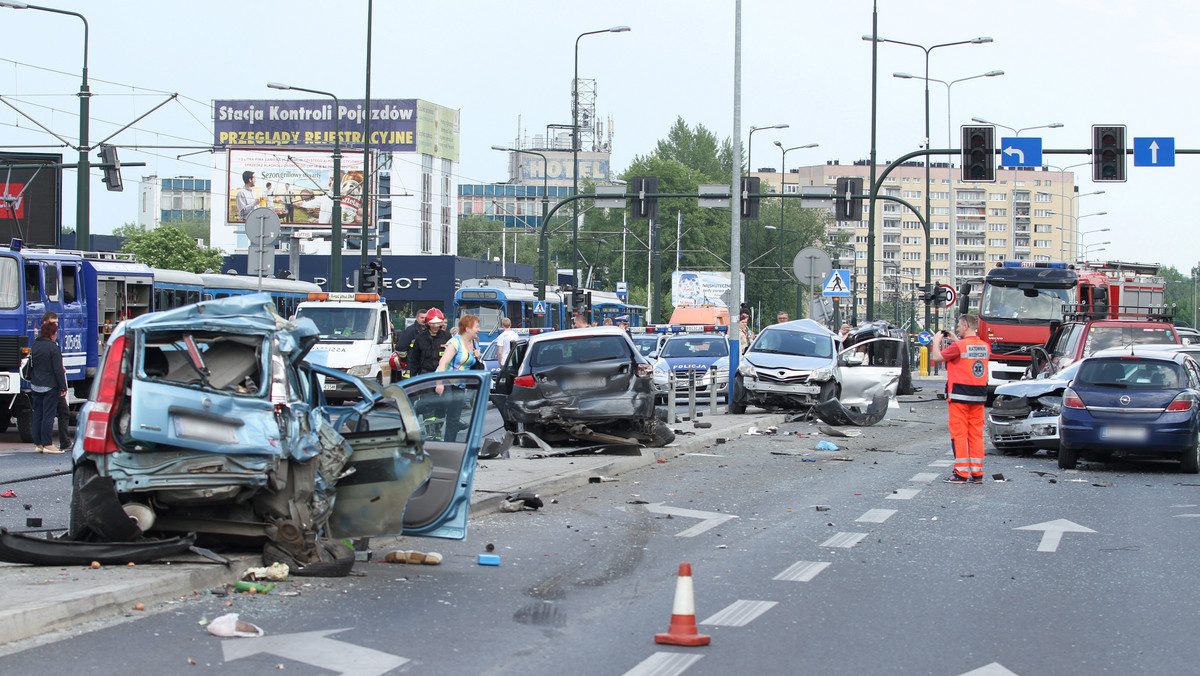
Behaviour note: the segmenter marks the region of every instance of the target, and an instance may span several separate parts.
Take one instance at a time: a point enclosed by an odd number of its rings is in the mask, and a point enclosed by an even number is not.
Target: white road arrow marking
[[[1010,146],[1003,149],[1003,153],[1007,155],[1015,155],[1019,158],[1017,160],[1018,164],[1024,164],[1025,160],[1023,150],[1016,148]]]
[[[1158,154],[1159,146],[1156,141],[1152,141],[1152,142],[1149,146],[1151,153],[1151,164],[1158,164]]]
[[[360,676],[380,676],[410,661],[406,658],[380,651],[328,638],[328,635],[345,631],[349,628],[268,636],[252,640],[234,639],[222,641],[224,661],[228,662],[262,653],[267,653],[293,660],[336,673]]]
[[[662,502],[645,505],[646,509],[650,512],[680,517],[700,519],[702,522],[675,535],[678,537],[693,537],[725,522],[739,517],[734,515],[671,507],[666,506]]]
[[[994,662],[965,673],[960,676],[1017,676],[1015,673],[999,664]]]
[[[1013,528],[1017,530],[1045,531],[1036,551],[1043,552],[1055,552],[1060,544],[1063,534],[1067,532],[1088,533],[1095,533],[1096,531],[1065,519],[1056,520],[1022,527]]]

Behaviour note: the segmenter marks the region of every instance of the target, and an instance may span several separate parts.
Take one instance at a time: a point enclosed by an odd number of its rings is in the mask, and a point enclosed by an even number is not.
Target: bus
[[[513,328],[551,327],[561,329],[570,328],[572,319],[569,308],[571,293],[557,286],[546,286],[544,305],[545,315],[534,314],[538,301],[537,285],[509,278],[465,279],[455,293],[454,318],[471,313],[480,317],[479,343],[486,345],[495,339],[501,331],[500,321],[504,317],[510,317]],[[607,318],[615,322],[618,317],[626,317],[631,326],[642,325],[646,307],[625,303],[613,292],[582,289],[591,300],[587,315],[589,322],[599,325]]]

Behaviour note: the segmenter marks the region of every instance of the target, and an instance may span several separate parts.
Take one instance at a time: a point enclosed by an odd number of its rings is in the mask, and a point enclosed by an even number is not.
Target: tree
[[[506,261],[512,262],[515,254],[516,262],[529,265],[536,265],[537,257],[537,231],[534,227],[524,228],[510,228],[504,233],[504,221],[480,216],[468,216],[459,219],[458,256],[485,259],[499,257],[504,251]],[[507,241],[502,242],[502,232]],[[530,224],[535,222],[532,218]]]
[[[155,268],[169,269],[200,273],[207,269],[222,269],[223,256],[220,250],[200,245],[181,228],[168,224],[152,230],[146,230],[134,224],[126,224],[113,230],[115,235],[127,237],[121,251],[134,254],[138,261]]]

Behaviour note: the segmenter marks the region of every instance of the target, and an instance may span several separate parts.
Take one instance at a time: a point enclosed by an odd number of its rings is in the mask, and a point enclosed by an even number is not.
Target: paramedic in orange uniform
[[[959,317],[957,327],[960,339],[943,347],[942,340],[950,334],[943,331],[933,337],[930,361],[947,363],[947,398],[949,402],[949,427],[955,460],[953,472],[946,483],[982,483],[983,473],[985,409],[987,395],[989,344],[977,336],[978,316],[966,314]]]

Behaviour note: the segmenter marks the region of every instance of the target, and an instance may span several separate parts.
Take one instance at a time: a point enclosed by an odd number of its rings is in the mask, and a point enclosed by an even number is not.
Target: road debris
[[[826,435],[838,437],[856,437],[861,436],[862,431],[857,429],[841,430],[831,426],[825,425],[819,425],[818,430]]]
[[[282,562],[275,562],[269,566],[248,568],[243,575],[243,580],[266,580],[274,582],[284,581],[288,578],[290,570],[287,564]]]
[[[439,565],[443,560],[443,555],[436,552],[431,552],[427,553],[415,550],[399,550],[387,553],[385,560],[390,563],[434,565]]]
[[[264,631],[254,624],[240,620],[238,613],[228,613],[213,620],[206,628],[209,633],[222,638],[243,637],[251,638],[264,636]]]
[[[589,483],[594,483],[615,482],[620,480],[612,477],[607,477],[598,475],[589,477]]]
[[[816,445],[816,450],[822,450],[833,451],[840,450],[838,446],[830,442],[825,440],[820,440]]]
[[[478,565],[495,566],[500,566],[500,556],[492,554],[482,554],[478,556]]]

